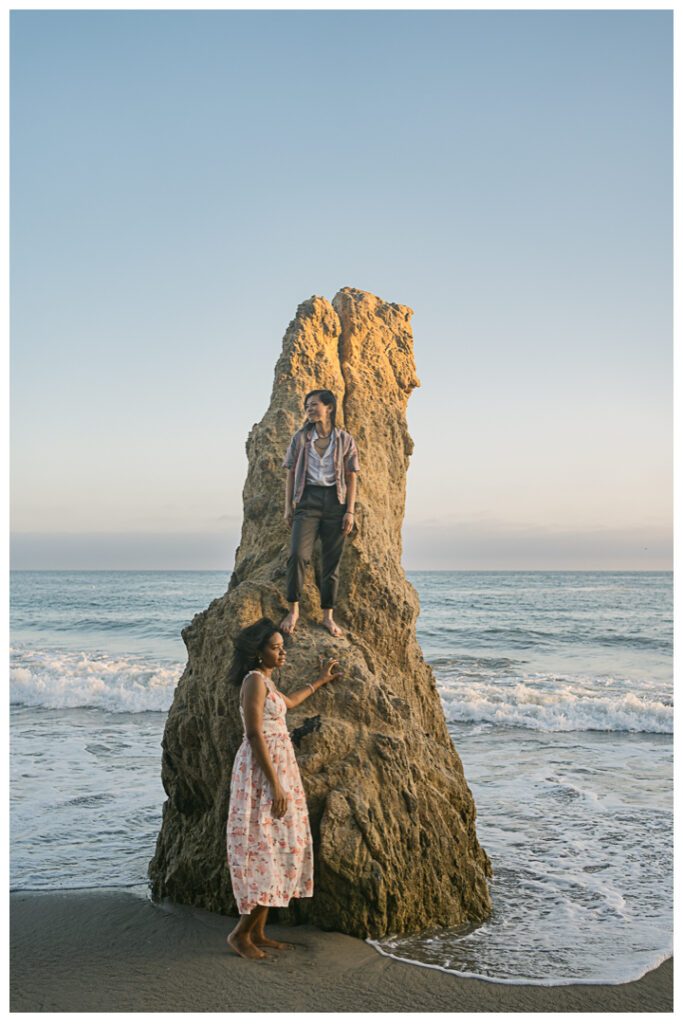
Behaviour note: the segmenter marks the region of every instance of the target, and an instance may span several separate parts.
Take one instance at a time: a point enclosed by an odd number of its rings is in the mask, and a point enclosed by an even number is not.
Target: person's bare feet
[[[292,944],[271,939],[264,935],[254,936],[253,941],[256,946],[263,947],[269,947],[281,950],[292,950],[295,948]]]
[[[292,608],[287,615],[282,621],[280,625],[280,629],[284,634],[291,635],[293,632],[299,617],[298,608]]]
[[[238,933],[234,930],[227,938],[228,945],[240,956],[247,959],[258,960],[267,959],[266,954],[262,953],[251,940],[248,935]]]
[[[323,621],[323,625],[333,637],[340,637],[344,634],[339,626],[335,623],[331,611],[329,614],[325,614]]]

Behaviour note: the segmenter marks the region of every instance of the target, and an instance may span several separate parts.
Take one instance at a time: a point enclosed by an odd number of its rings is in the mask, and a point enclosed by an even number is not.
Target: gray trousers
[[[291,551],[287,566],[287,602],[299,602],[303,585],[305,570],[311,558],[316,537],[320,535],[322,547],[321,572],[321,607],[325,609],[334,607],[338,587],[339,567],[345,536],[341,531],[346,505],[339,502],[335,487],[307,485],[294,511],[291,541]]]

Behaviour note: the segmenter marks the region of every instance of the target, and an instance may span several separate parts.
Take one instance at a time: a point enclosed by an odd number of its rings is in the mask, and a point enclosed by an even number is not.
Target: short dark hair
[[[336,412],[337,404],[336,399],[333,393],[326,389],[314,389],[305,396],[303,404],[305,408],[307,402],[310,397],[317,395],[322,403],[328,406],[332,405],[331,420],[332,429],[336,427]],[[308,421],[305,421],[304,427],[308,426]]]
[[[259,653],[274,634],[280,632],[279,628],[270,618],[264,617],[242,630],[235,638],[233,642],[233,656],[228,675],[229,681],[235,685],[240,685],[247,674],[259,665]]]

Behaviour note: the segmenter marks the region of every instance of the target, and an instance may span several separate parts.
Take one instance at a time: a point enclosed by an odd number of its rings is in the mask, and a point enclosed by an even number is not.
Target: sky
[[[406,569],[670,569],[672,561],[672,13],[667,11],[166,11],[14,11],[11,15],[11,563],[14,568],[231,568],[240,530],[246,435],[267,409],[281,339],[300,301],[350,285],[410,307],[420,388],[410,398],[407,423],[416,445],[409,470],[403,540]]]

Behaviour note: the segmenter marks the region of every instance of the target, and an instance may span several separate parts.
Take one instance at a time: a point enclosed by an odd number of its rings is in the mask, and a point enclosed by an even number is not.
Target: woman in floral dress
[[[340,675],[336,660],[320,660],[319,677],[313,682],[287,696],[276,689],[271,677],[273,669],[285,663],[283,637],[270,619],[263,618],[240,633],[234,642],[235,654],[229,675],[238,684],[241,680],[240,706],[244,735],[233,764],[227,832],[227,852],[233,890],[241,918],[226,941],[238,954],[249,959],[262,959],[266,956],[259,947],[287,948],[284,944],[266,938],[264,929],[268,908],[287,906],[292,898],[313,896],[313,867],[312,844],[305,795],[285,719],[287,709],[296,707],[319,688]]]

